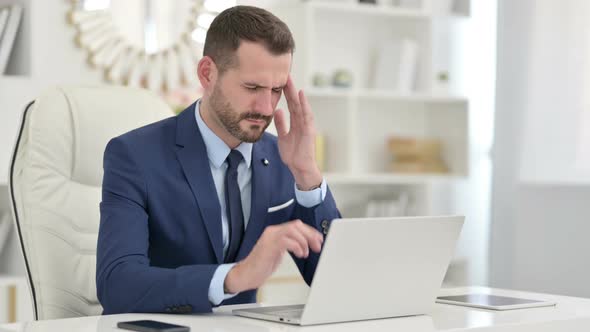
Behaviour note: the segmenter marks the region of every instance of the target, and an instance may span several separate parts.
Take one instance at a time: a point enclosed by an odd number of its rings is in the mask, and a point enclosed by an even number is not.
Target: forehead
[[[287,53],[279,55],[275,55],[269,52],[262,44],[246,41],[242,41],[236,53],[238,62],[238,66],[233,68],[239,79],[262,85],[282,85],[286,83],[291,67],[292,56],[291,53]]]

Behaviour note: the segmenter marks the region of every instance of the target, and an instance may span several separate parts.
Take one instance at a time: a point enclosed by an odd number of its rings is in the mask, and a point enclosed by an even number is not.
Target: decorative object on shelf
[[[0,9],[0,75],[5,73],[15,40],[22,16],[23,9],[22,5],[15,4]]]
[[[351,72],[349,70],[343,69],[338,69],[333,73],[332,80],[332,85],[335,87],[339,87],[348,88],[352,87],[353,80],[353,76]]]
[[[433,93],[442,94],[449,94],[450,76],[449,72],[446,70],[441,70],[436,73],[436,75],[434,85],[432,91]]]
[[[218,13],[235,4],[235,0],[181,0],[175,1],[161,0],[112,1],[108,0],[72,0],[72,8],[69,14],[69,20],[76,27],[78,44],[88,52],[90,64],[103,70],[107,79],[114,83],[147,88],[154,91],[172,91],[183,85],[196,84],[196,63],[201,54],[207,30],[211,22]]]
[[[397,137],[390,137],[388,144],[389,151],[392,155],[393,159],[391,166],[392,172],[407,173],[447,173],[450,171],[442,158],[442,141],[435,139],[426,139]]]
[[[443,84],[447,84],[449,80],[449,73],[446,71],[441,71],[437,73],[437,81],[443,83]]]
[[[409,93],[415,90],[418,59],[418,44],[414,40],[408,39],[403,39],[383,43],[378,50],[374,67],[372,80],[374,89],[393,90],[402,93]]]
[[[316,73],[313,76],[312,82],[314,87],[325,87],[329,85],[329,80],[327,76],[323,73],[318,73],[320,72]]]

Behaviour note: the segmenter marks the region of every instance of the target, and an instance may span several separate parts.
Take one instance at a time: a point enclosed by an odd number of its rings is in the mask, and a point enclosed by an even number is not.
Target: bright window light
[[[109,8],[110,6],[110,0],[83,0],[83,9],[86,10],[90,11],[97,10],[104,10]]]
[[[236,5],[236,1],[234,0],[206,0],[204,4],[205,9],[209,11],[216,12],[220,12],[228,8]]]
[[[192,32],[191,36],[194,41],[198,43],[202,44],[205,42],[206,36],[206,32],[208,32],[204,29],[199,27]]]
[[[207,13],[203,14],[201,14],[197,19],[197,24],[201,27],[205,29],[209,29],[209,27],[215,18],[215,15]]]
[[[207,13],[202,13],[204,14],[200,14],[197,19],[197,24],[201,27],[205,29],[208,29],[215,17],[215,15]]]

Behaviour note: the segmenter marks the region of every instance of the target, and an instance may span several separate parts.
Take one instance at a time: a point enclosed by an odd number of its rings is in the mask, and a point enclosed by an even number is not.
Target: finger
[[[286,227],[286,231],[285,236],[286,236],[293,240],[298,242],[303,249],[304,251],[305,256],[306,258],[309,254],[310,246],[308,242],[307,238],[301,231],[298,227],[292,226],[287,228]]]
[[[299,90],[299,97],[301,105],[301,111],[304,125],[308,128],[313,128],[313,124],[314,120],[313,112],[311,110],[311,106],[303,90]]]
[[[284,91],[290,115],[290,121],[291,131],[298,132],[303,125],[303,120],[301,116],[300,104],[299,97],[293,82],[291,76],[289,76]]]
[[[299,242],[296,241],[289,237],[285,237],[281,240],[283,241],[284,249],[290,252],[299,258],[306,258],[304,249],[302,247]]]
[[[286,135],[287,135],[288,131],[287,130],[287,125],[285,117],[285,115],[282,109],[278,109],[275,113],[274,118],[275,127],[277,131],[278,137],[282,137]]]
[[[316,229],[300,221],[294,225],[300,230],[302,235],[306,238],[308,246],[315,252],[318,253],[321,251],[321,247],[323,242],[323,237],[321,233]]]
[[[287,82],[287,83],[284,89],[286,101],[288,106],[289,112],[294,113],[296,114],[300,112],[300,102],[298,94],[293,82],[291,76],[289,76]]]

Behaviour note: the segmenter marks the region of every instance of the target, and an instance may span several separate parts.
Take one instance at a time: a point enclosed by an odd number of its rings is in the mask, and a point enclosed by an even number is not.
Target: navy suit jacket
[[[170,312],[174,313],[209,312],[213,309],[208,297],[209,286],[215,270],[223,261],[221,212],[205,146],[194,116],[195,103],[178,115],[137,129],[111,140],[105,149],[100,225],[97,249],[97,294],[105,314],[132,312]],[[266,226],[299,219],[321,231],[321,222],[341,217],[329,189],[322,204],[307,209],[296,203],[275,212],[268,212],[268,207],[280,205],[295,198],[293,175],[280,159],[276,137],[266,133],[252,148],[252,198],[251,215],[238,256],[239,261],[248,255]],[[308,259],[294,259],[305,281],[310,285],[320,255],[310,252]],[[224,301],[221,305],[255,302],[256,290],[250,290]],[[263,163],[264,158],[269,161],[268,166]]]

